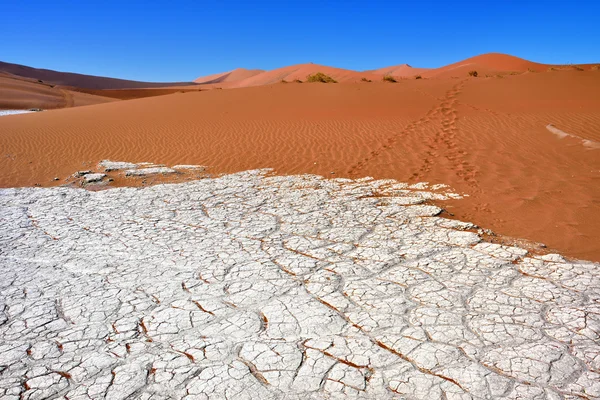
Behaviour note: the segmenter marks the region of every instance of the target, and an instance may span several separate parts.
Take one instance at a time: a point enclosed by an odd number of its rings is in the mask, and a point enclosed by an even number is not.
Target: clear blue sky
[[[507,53],[543,63],[585,63],[600,62],[600,1],[510,1],[416,1],[311,1],[242,1],[71,0],[0,0],[0,60],[42,68],[147,81],[187,81],[203,75],[230,70],[238,67],[271,69],[292,64],[310,62],[358,70],[364,70],[405,63],[418,67],[437,67],[485,52]]]

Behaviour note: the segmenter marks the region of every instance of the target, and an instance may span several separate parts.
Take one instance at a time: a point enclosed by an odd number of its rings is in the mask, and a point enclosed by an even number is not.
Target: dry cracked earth
[[[120,188],[96,192],[70,188],[1,189],[0,195],[0,399],[325,399],[347,397],[378,399],[585,399],[600,398],[600,273],[598,264],[568,261],[557,255],[531,256],[523,249],[482,242],[471,224],[439,218],[440,209],[425,202],[454,196],[445,188],[423,184],[409,186],[391,181],[327,179],[313,176],[268,176],[259,170],[216,178],[143,188]]]

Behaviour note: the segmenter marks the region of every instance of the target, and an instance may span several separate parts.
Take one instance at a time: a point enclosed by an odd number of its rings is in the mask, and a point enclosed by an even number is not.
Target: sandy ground
[[[483,243],[471,224],[438,217],[441,209],[426,202],[455,196],[451,188],[391,181],[324,179],[314,176],[263,176],[258,170],[186,183],[94,192],[70,188],[36,188],[0,189],[0,398],[8,400],[43,398],[94,399],[373,399],[600,399],[600,380],[598,358],[600,264],[567,261],[559,255],[531,256],[522,248]]]
[[[403,181],[445,183],[471,196],[446,206],[450,213],[505,235],[541,242],[569,256],[600,261],[600,183],[600,151],[584,144],[600,142],[600,116],[599,111],[600,71],[554,71],[485,78],[402,80],[397,83],[319,84],[277,84],[260,87],[173,94],[157,97],[2,118],[0,122],[1,186],[48,186],[63,182],[73,171],[92,166],[102,159],[173,164],[199,164],[209,166],[212,173],[230,172],[267,167],[282,173],[314,173],[331,176],[393,178]],[[571,135],[563,138],[546,129],[549,124]]]

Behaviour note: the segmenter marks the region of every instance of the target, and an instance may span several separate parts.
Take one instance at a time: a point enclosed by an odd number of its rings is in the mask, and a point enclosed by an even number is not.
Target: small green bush
[[[389,82],[393,83],[397,82],[395,78],[393,76],[389,75],[385,75],[383,78],[384,83],[385,82]]]
[[[477,71],[473,70],[468,72],[469,76],[475,77],[479,76],[478,75]]]
[[[332,78],[331,77],[320,72],[317,72],[317,73],[307,76],[307,81],[310,82],[335,83],[337,83],[337,81]]]

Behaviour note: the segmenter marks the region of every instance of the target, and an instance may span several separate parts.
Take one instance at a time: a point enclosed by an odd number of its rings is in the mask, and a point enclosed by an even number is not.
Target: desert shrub
[[[364,77],[361,79],[361,81],[366,82],[372,82],[372,81]]]
[[[477,71],[473,70],[468,72],[469,76],[475,77],[479,76],[478,75]]]
[[[337,83],[337,81],[332,78],[331,77],[320,72],[317,72],[317,73],[307,76],[307,81],[310,82],[335,83]]]
[[[421,75],[417,75],[416,74],[415,79],[422,79],[422,76]]]
[[[36,81],[39,83],[43,83],[43,80],[39,79]]]
[[[397,82],[395,78],[393,76],[389,75],[385,75],[383,78],[384,83],[385,82],[389,82],[393,83]]]
[[[535,73],[536,71],[534,69],[530,68],[528,68],[528,72]]]
[[[289,83],[284,79],[283,79],[279,82],[282,83]]]
[[[292,82],[297,83],[302,83],[302,81],[298,79],[296,79]]]
[[[574,69],[578,71],[583,71],[584,69],[578,66],[574,66]]]
[[[552,67],[550,67],[546,70],[549,71],[556,71],[556,68]]]

